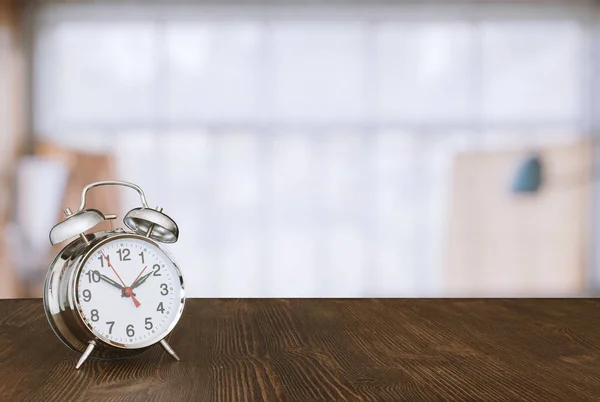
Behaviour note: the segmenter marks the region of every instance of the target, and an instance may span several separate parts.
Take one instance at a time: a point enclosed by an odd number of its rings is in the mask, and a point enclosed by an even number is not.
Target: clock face
[[[85,261],[77,279],[77,295],[79,311],[86,324],[99,338],[118,347],[129,348],[143,347],[156,343],[169,333],[181,315],[184,301],[184,293],[180,271],[168,255],[152,242],[140,237],[124,236],[113,238],[99,247]]]

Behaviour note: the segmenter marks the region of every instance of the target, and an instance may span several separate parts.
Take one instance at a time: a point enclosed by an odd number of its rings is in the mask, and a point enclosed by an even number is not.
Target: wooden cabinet
[[[588,258],[591,235],[592,143],[584,141],[569,145],[546,148],[539,150],[543,165],[543,183],[539,192],[534,194],[513,194],[510,190],[511,183],[519,165],[527,155],[527,151],[499,151],[466,153],[460,155],[455,159],[452,202],[447,243],[447,255],[445,271],[446,292],[450,295],[521,296],[546,296],[577,295],[586,291]]]
[[[7,248],[4,241],[4,231],[10,210],[11,193],[13,172],[21,139],[24,131],[24,122],[25,66],[23,50],[20,42],[17,12],[14,6],[15,2],[7,0],[0,0],[0,278],[0,297],[13,297],[17,295],[16,279],[13,271],[8,269],[7,262],[9,257]]]

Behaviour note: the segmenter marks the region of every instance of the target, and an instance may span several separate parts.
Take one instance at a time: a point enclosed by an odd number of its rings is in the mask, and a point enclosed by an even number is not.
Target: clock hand
[[[147,266],[145,266],[135,279],[130,287],[127,287],[125,290],[125,294],[127,295],[131,295],[132,299],[133,300],[136,307],[136,308],[140,306],[140,304],[135,297],[135,293],[134,295],[132,291],[133,287],[133,284],[138,280],[142,273],[146,270]]]
[[[103,252],[104,251],[100,250],[101,253],[104,258],[107,262],[109,266],[118,278],[124,288],[126,288],[127,287],[123,281],[120,276],[115,269],[108,258]]]
[[[143,269],[138,275],[132,283],[133,284],[129,287],[132,289],[133,289],[134,285],[140,277],[142,274],[147,268],[147,267],[146,265]]]
[[[110,261],[103,252],[104,251],[100,250],[101,253],[107,262],[109,266],[113,271],[117,277],[118,277],[124,288],[124,295],[131,298],[136,308],[140,306],[141,304],[136,298],[132,291],[130,287],[127,287],[113,266]]]
[[[134,289],[139,286],[143,283],[151,276],[152,276],[153,272],[151,272],[143,276],[136,281],[132,284],[131,289]]]
[[[122,297],[128,297],[126,294],[125,289],[127,288],[125,288],[121,285],[107,276],[102,274],[99,271],[95,270],[97,271],[92,271],[93,273],[97,273],[101,279],[113,286],[121,290]],[[133,296],[136,296],[135,293],[132,293]]]
[[[101,279],[113,286],[116,287],[121,290],[122,290],[126,289],[121,285],[115,281],[105,275],[101,274],[98,270],[92,272],[95,274],[98,274],[100,278]]]

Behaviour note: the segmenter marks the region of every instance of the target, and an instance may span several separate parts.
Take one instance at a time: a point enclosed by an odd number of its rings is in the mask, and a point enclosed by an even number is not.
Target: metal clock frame
[[[91,344],[95,346],[92,356],[100,358],[113,358],[124,357],[141,352],[154,344],[162,342],[167,335],[173,330],[181,317],[185,304],[185,286],[181,270],[169,252],[151,239],[131,233],[117,231],[113,232],[104,231],[86,235],[89,245],[79,239],[68,245],[57,256],[53,262],[46,278],[43,299],[45,312],[52,329],[65,345],[76,352],[85,353]],[[131,238],[149,242],[159,248],[174,265],[181,285],[181,294],[175,318],[160,337],[151,342],[128,345],[115,342],[108,340],[89,325],[81,312],[78,297],[78,279],[84,265],[95,251],[111,241],[124,238]],[[172,356],[174,352],[163,345]]]
[[[44,285],[43,299],[44,309],[50,326],[60,340],[68,347],[77,352],[83,353],[76,366],[78,369],[90,355],[99,358],[120,358],[139,353],[158,342],[175,360],[180,359],[165,339],[181,318],[185,304],[185,290],[183,276],[180,268],[168,251],[158,243],[172,243],[177,241],[179,231],[175,222],[162,212],[162,208],[150,209],[147,203],[142,189],[133,183],[118,181],[102,181],[90,184],[83,189],[80,207],[74,215],[69,208],[65,209],[66,219],[54,226],[50,232],[50,242],[54,245],[78,235],[76,239],[67,244],[58,254],[50,265]],[[93,328],[82,313],[78,295],[78,281],[84,265],[96,250],[112,241],[126,238],[136,239],[150,243],[162,251],[174,266],[180,282],[181,294],[175,318],[163,332],[151,341],[146,341],[130,345],[109,340]],[[132,188],[138,192],[142,206],[127,213],[123,220],[131,233],[120,228],[112,229],[112,221],[117,216],[113,214],[105,214],[95,209],[85,209],[86,193],[93,187],[113,185]],[[111,230],[85,234],[85,231],[106,220],[111,221]]]

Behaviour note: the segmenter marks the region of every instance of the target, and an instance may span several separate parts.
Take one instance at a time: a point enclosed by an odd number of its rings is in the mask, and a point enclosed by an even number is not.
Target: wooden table
[[[175,362],[158,345],[131,360],[107,361],[88,360],[80,370],[74,369],[78,355],[66,348],[53,334],[44,317],[41,300],[0,300],[0,399],[8,401],[30,400],[209,401],[239,400],[244,401],[275,400],[287,401],[346,400],[414,401],[421,400],[525,400],[558,401],[600,400],[600,301],[585,299],[539,300],[447,299],[359,300],[311,299],[231,300],[189,299],[182,320],[170,337],[170,343],[183,359]]]

